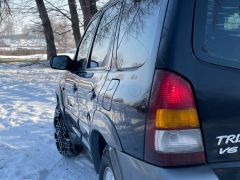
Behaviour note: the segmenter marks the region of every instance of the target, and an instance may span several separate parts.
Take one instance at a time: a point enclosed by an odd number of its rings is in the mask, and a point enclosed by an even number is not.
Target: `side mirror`
[[[59,70],[69,70],[71,66],[73,61],[72,60],[70,57],[63,55],[59,56],[55,56],[50,59],[50,64],[51,68]]]

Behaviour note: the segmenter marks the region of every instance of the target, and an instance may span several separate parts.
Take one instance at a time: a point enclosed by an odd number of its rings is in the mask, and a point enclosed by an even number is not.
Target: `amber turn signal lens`
[[[194,108],[190,109],[179,110],[165,109],[158,109],[156,113],[156,128],[163,129],[180,129],[185,128],[183,129],[194,128],[198,128],[199,126],[199,122],[197,113],[196,109],[192,109]]]

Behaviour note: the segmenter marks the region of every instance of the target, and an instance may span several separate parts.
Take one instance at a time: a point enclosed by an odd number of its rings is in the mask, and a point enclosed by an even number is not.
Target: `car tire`
[[[73,145],[73,144],[70,139],[69,136],[66,126],[65,127],[63,116],[60,108],[57,106],[55,111],[54,120],[54,124],[55,132],[54,136],[56,141],[56,146],[60,154],[67,157],[71,157],[79,155],[83,148],[81,145]]]
[[[106,148],[104,150],[101,161],[99,172],[99,180],[114,180],[116,179],[114,173],[113,168],[110,157],[109,151],[109,147],[107,145]]]

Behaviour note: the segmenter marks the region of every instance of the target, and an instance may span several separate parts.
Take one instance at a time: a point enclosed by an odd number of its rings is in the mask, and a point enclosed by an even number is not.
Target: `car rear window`
[[[198,0],[197,3],[195,25],[195,50],[197,55],[202,59],[213,63],[236,68],[240,68],[240,0]]]

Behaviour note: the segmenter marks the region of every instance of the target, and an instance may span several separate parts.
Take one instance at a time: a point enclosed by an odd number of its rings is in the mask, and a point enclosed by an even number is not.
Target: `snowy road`
[[[55,105],[55,96],[54,92],[57,86],[57,83],[62,75],[50,69],[37,66],[20,67],[16,65],[12,65],[0,64],[0,180],[30,179],[37,180],[48,180],[52,179],[65,180],[92,180],[99,179],[85,153],[75,158],[67,159],[58,154],[55,145],[53,134],[54,132],[52,122]]]

